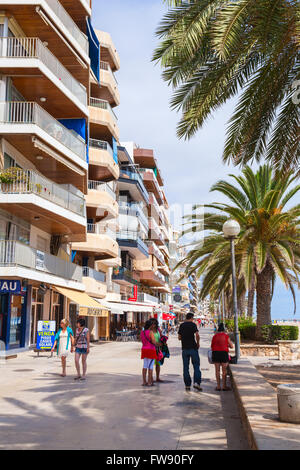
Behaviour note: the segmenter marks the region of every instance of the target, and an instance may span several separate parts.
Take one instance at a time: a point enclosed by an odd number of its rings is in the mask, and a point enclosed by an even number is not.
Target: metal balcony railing
[[[22,243],[15,241],[2,241],[0,243],[0,266],[8,266],[15,267],[19,266],[50,274],[69,280],[75,281],[81,283],[82,281],[82,267],[59,258],[59,257],[40,251]]]
[[[90,97],[90,106],[98,108],[109,112],[114,121],[117,121],[118,119],[111,106],[109,102],[108,101],[92,97]]]
[[[116,238],[116,232],[112,229],[108,227],[105,226],[105,227],[98,224],[94,224],[88,223],[87,226],[87,233],[99,235],[106,235],[113,239],[115,242]]]
[[[99,282],[105,283],[106,281],[106,274],[102,272],[97,271],[89,267],[82,267],[83,277],[88,277],[93,279]]]
[[[134,211],[143,224],[147,231],[149,227],[148,218],[143,211],[143,207],[141,204],[135,203],[131,203],[123,201],[119,201],[119,207],[120,213],[122,213],[126,215],[131,215]]]
[[[101,192],[105,192],[107,193],[116,201],[117,198],[116,193],[107,183],[99,182],[100,181],[89,180],[88,183],[88,188],[89,190],[93,190]]]
[[[156,244],[150,241],[148,241],[147,244],[149,248],[152,253],[162,264],[165,263],[165,260],[163,255],[159,249],[156,245]]]
[[[69,91],[79,99],[82,104],[87,105],[87,92],[84,86],[77,81],[43,43],[39,38],[17,37],[2,38],[0,40],[0,57],[4,58],[39,59],[43,64],[47,66],[50,71],[67,87]]]
[[[19,170],[14,168],[12,173],[6,171],[8,182],[0,182],[0,192],[7,194],[35,194],[49,201],[73,212],[83,217],[86,217],[86,202],[82,194],[82,197],[67,190],[60,185],[53,182],[31,170]]]
[[[82,32],[58,0],[46,0],[46,2],[61,21],[66,29],[71,34],[74,39],[80,46],[86,54],[89,54],[89,45],[87,36]]]
[[[63,145],[73,152],[82,159],[86,161],[86,146],[83,140],[65,127],[35,102],[11,101],[0,102],[0,123],[10,124],[27,125],[33,124],[38,126],[49,135]]]
[[[118,86],[118,83],[114,74],[111,69],[110,64],[108,62],[100,61],[100,69],[101,69],[108,72],[112,78],[113,81],[116,87]]]

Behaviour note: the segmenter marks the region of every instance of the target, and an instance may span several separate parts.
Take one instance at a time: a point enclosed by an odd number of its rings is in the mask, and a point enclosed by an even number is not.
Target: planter
[[[279,419],[283,422],[299,424],[300,422],[300,384],[285,384],[277,386],[277,395],[278,405]]]

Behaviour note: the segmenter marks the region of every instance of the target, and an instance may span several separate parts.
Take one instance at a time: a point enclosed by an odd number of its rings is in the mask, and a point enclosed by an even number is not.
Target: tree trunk
[[[246,293],[245,291],[239,295],[238,298],[238,308],[239,316],[243,316],[245,313],[245,301]]]
[[[256,290],[257,294],[256,298],[257,318],[256,336],[259,340],[261,337],[261,327],[265,325],[271,324],[271,304],[272,296],[271,287],[271,283],[273,272],[272,267],[268,261],[265,267],[261,273],[257,275],[257,285]]]

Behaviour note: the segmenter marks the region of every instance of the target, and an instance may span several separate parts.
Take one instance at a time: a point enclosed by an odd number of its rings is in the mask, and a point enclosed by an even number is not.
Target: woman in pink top
[[[212,354],[212,360],[215,365],[216,377],[217,385],[216,390],[221,392],[220,377],[220,369],[222,366],[223,391],[229,391],[231,388],[226,386],[227,367],[229,363],[229,347],[233,349],[233,345],[229,337],[225,332],[224,324],[220,323],[218,328],[218,332],[213,336],[211,344]]]
[[[154,386],[153,379],[153,369],[155,361],[157,357],[156,349],[157,345],[153,330],[154,330],[154,325],[153,321],[149,320],[145,323],[144,329],[141,333],[142,349],[140,358],[144,360],[142,376],[143,376],[143,382],[142,386]],[[148,383],[147,380],[147,370],[148,372]]]

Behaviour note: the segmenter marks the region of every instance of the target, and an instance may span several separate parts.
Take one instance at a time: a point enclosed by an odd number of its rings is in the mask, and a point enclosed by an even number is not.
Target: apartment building
[[[98,302],[107,294],[107,273],[119,255],[115,234],[109,232],[106,222],[119,215],[114,185],[119,176],[117,153],[118,127],[113,108],[119,104],[119,95],[114,73],[119,67],[119,58],[109,34],[94,30],[92,26],[90,0],[1,0],[0,29],[0,221],[1,228],[0,247],[0,347],[12,352],[35,345],[38,320],[55,320],[57,327],[63,317],[71,318],[73,325],[78,313],[92,318],[96,337],[100,330],[106,336],[108,325],[108,309]]]

